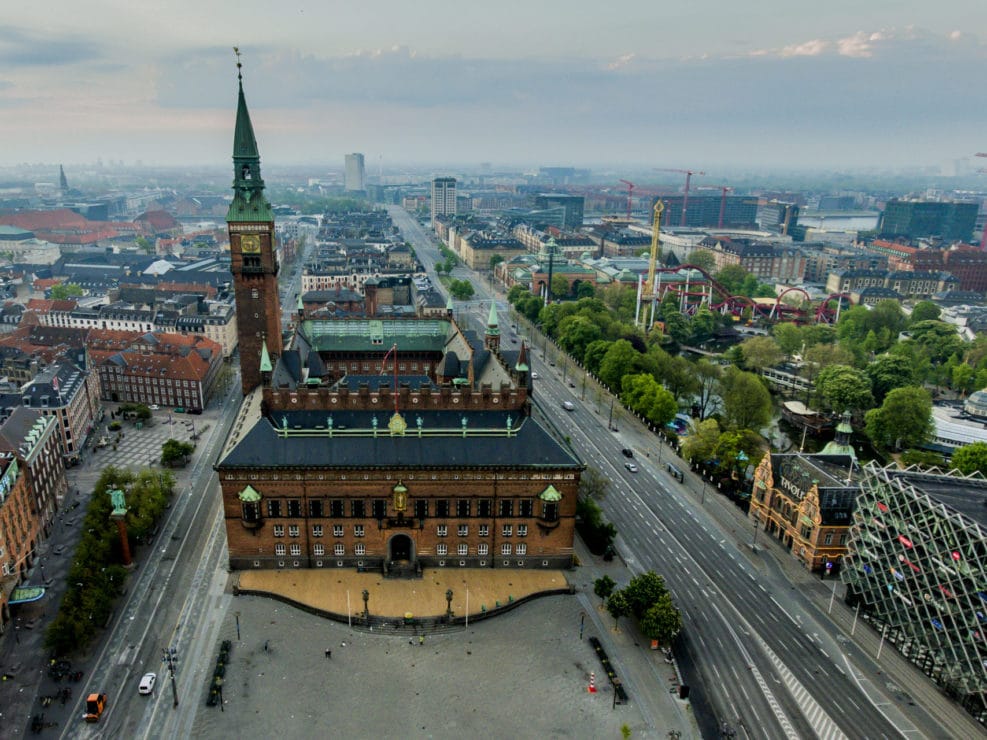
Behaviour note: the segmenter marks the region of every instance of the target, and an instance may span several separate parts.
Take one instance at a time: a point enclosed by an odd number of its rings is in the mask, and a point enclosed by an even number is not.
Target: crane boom
[[[620,179],[620,182],[628,186],[628,192],[626,208],[626,216],[628,220],[630,220],[632,211],[632,204],[633,192],[635,188],[635,184],[624,179]]]
[[[651,250],[649,264],[647,291],[650,296],[654,290],[654,285],[657,262],[660,246],[660,228],[661,216],[664,209],[664,203],[659,199],[655,201],[653,220],[653,229]]]

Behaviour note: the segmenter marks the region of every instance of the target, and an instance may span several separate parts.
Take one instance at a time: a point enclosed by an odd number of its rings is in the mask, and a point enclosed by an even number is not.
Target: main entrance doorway
[[[409,562],[413,560],[413,544],[411,538],[405,534],[397,534],[392,537],[389,543],[389,560],[393,562],[396,561],[407,561]]]

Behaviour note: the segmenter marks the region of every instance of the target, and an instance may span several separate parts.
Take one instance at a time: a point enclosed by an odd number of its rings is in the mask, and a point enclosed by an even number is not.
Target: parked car
[[[531,376],[532,379],[538,379],[539,377],[538,373],[536,371],[532,371]]]
[[[152,411],[158,411],[161,407],[157,404],[152,404],[147,408]]]
[[[148,672],[142,677],[139,686],[139,694],[144,695],[148,695],[152,693],[156,682],[156,673],[152,672]]]

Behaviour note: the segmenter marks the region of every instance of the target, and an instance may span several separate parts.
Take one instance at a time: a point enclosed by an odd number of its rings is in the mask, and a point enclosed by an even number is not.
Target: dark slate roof
[[[512,419],[515,430],[514,436],[463,436],[456,432],[465,416],[469,428],[506,429],[508,412],[423,412],[405,417],[410,428],[405,436],[390,436],[387,430],[390,411],[377,412],[337,412],[332,415],[334,428],[370,430],[372,416],[377,416],[379,432],[375,439],[370,433],[280,437],[269,418],[259,418],[253,427],[223,460],[218,463],[217,469],[244,468],[337,468],[341,469],[443,467],[476,468],[560,467],[578,469],[582,463],[532,418]],[[325,429],[328,413],[303,411],[284,413],[290,430],[297,426],[311,428],[320,423]],[[414,432],[419,415],[423,421],[423,429],[448,429],[450,434],[439,436],[419,436]],[[276,420],[280,425],[282,417],[279,413]]]
[[[339,303],[350,302],[364,302],[364,296],[359,292],[348,289],[341,289],[335,290],[314,290],[306,292],[302,296],[302,303],[322,303],[335,302]]]
[[[779,477],[783,477],[795,484],[802,490],[807,492],[814,483],[818,485],[821,522],[823,526],[846,526],[850,524],[857,494],[859,490],[858,475],[850,475],[855,463],[849,456],[834,455],[772,454],[771,463],[777,488]]]
[[[314,352],[309,352],[307,356],[306,362],[309,372],[309,377],[321,378],[325,373],[325,367],[320,355]]]
[[[366,384],[372,393],[378,391],[382,385],[388,385],[393,391],[393,375],[347,375],[339,383],[345,382],[348,389],[352,392],[357,390],[361,384]],[[398,385],[406,384],[413,390],[418,390],[424,386],[433,386],[432,381],[428,376],[410,375],[398,375],[397,379]]]
[[[461,373],[461,362],[458,356],[454,351],[450,350],[445,355],[442,367],[443,367],[443,376],[448,377],[459,377]]]

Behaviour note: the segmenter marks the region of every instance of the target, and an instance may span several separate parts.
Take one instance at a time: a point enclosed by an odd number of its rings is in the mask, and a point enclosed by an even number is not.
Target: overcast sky
[[[717,166],[828,168],[937,164],[987,149],[987,0],[830,0],[812,3],[796,0],[720,0],[593,2],[582,0],[500,0],[494,3],[437,0],[357,2],[270,0],[48,0],[4,3],[0,55],[0,165],[28,162],[88,163],[97,159],[164,164],[216,164],[230,161],[236,90],[234,44],[243,52],[245,88],[263,160],[269,164],[328,163],[341,166],[344,152],[364,151],[369,171],[390,163],[690,167],[715,171]]]

